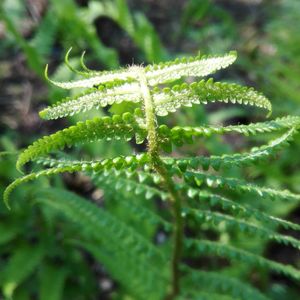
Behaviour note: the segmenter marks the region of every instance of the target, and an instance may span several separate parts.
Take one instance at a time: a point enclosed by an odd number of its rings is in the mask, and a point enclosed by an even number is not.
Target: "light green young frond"
[[[268,198],[273,200],[275,199],[279,199],[294,201],[300,201],[300,195],[292,193],[287,190],[277,190],[269,188],[261,187],[253,184],[247,183],[239,179],[221,176],[208,174],[199,172],[194,172],[186,171],[184,174],[184,179],[189,183],[193,183],[199,186],[203,183],[212,188],[219,188],[230,189],[239,193],[243,194],[248,193],[253,194],[260,197],[264,199]]]
[[[37,193],[38,201],[46,204],[62,213],[69,219],[79,226],[79,234],[93,241],[93,244],[83,243],[83,245],[107,267],[113,276],[123,284],[131,293],[145,296],[145,289],[152,294],[162,294],[166,285],[164,269],[168,263],[162,251],[138,233],[132,228],[114,217],[104,210],[74,194],[64,190],[50,189]],[[151,281],[147,283],[140,281],[147,279]],[[152,287],[153,291],[149,290],[149,285]],[[130,276],[128,279],[126,275]]]
[[[194,253],[194,251],[200,254],[209,255],[213,255],[229,259],[229,260],[234,261],[242,262],[249,265],[261,267],[292,278],[300,281],[300,271],[290,265],[285,265],[268,259],[256,254],[254,254],[248,251],[231,246],[218,242],[206,240],[201,240],[201,241],[190,239],[186,239],[185,244],[188,249]]]
[[[237,55],[235,51],[232,51],[225,55],[221,56],[201,56],[201,55],[194,57],[177,59],[173,61],[167,62],[163,62],[159,64],[149,65],[145,67],[146,76],[149,84],[152,86],[163,83],[176,80],[184,76],[197,76],[202,77],[214,73],[214,72],[227,67],[233,63],[236,59]]]
[[[254,106],[265,109],[271,114],[272,110],[272,106],[267,98],[253,89],[235,84],[216,82],[214,83],[212,78],[207,81],[203,80],[197,83],[195,82],[189,85],[185,83],[181,85],[176,85],[171,88],[165,88],[162,90],[155,88],[152,92],[156,115],[164,116],[171,112],[175,112],[180,106],[191,106],[194,104],[206,104],[216,102],[231,103],[235,104],[236,103],[246,105]]]
[[[18,178],[14,181],[8,186],[6,188],[3,195],[3,199],[7,207],[9,208],[9,199],[11,192],[21,184],[29,181],[34,180],[42,176],[49,176],[53,175],[67,172],[69,173],[82,171],[91,172],[91,171],[98,172],[105,170],[109,170],[113,168],[117,169],[126,168],[133,170],[150,162],[147,153],[137,155],[124,157],[120,156],[112,159],[108,159],[89,161],[80,161],[58,160],[50,160],[56,167],[48,169],[35,173],[31,173],[25,176]]]
[[[222,196],[214,194],[204,191],[189,187],[182,187],[189,197],[193,198],[197,197],[200,203],[205,201],[212,207],[221,207],[223,210],[228,211],[237,216],[247,218],[253,218],[266,224],[274,226],[281,226],[286,229],[291,229],[299,231],[300,229],[300,225],[275,217],[263,212],[248,205],[238,203]]]
[[[184,76],[206,76],[216,71],[227,67],[236,60],[236,52],[231,52],[222,56],[200,56],[178,59],[174,61],[162,63],[157,65],[150,65],[145,68],[145,75],[150,86],[153,86],[170,81],[173,81]],[[70,82],[59,82],[48,79],[48,64],[45,70],[45,77],[53,84],[64,89],[81,88],[87,88],[115,81],[116,80],[121,80],[125,82],[129,82],[133,80],[137,80],[138,76],[135,67],[130,67],[115,71],[92,72],[90,73],[78,72],[85,76],[90,76],[87,78]],[[66,62],[69,67],[68,60],[68,56],[69,52],[67,52],[66,58]]]
[[[219,156],[211,155],[213,156],[207,157],[202,156],[187,158],[164,158],[165,163],[171,166],[175,163],[181,170],[185,170],[188,168],[197,169],[201,166],[206,171],[210,166],[216,170],[219,170],[220,166],[238,166],[253,163],[259,160],[264,159],[274,154],[288,144],[288,142],[292,140],[294,136],[297,132],[297,128],[293,127],[281,136],[271,141],[266,145],[261,146],[252,148],[249,152],[232,154],[226,154]]]
[[[74,97],[68,97],[55,104],[51,106],[46,108],[39,113],[41,118],[50,120],[51,119],[56,119],[68,116],[71,116],[78,113],[88,111],[94,108],[97,109],[116,103],[120,103],[124,101],[136,103],[142,101],[138,83],[130,82],[132,83],[122,83],[118,82],[112,84],[102,85],[97,88],[92,88]]]
[[[32,160],[34,160],[41,156],[43,156],[53,151],[62,150],[66,147],[70,147],[74,145],[87,143],[88,142],[93,142],[102,139],[106,140],[117,139],[123,139],[127,141],[131,140],[138,131],[144,132],[145,130],[140,128],[133,115],[126,113],[121,116],[116,114],[112,117],[105,116],[101,118],[97,117],[91,120],[88,120],[84,122],[78,122],[77,124],[48,136],[46,136],[36,141],[19,155],[17,162],[17,169],[20,170],[23,165]]]
[[[89,75],[85,72],[82,72],[74,68],[69,61],[69,56],[72,50],[72,48],[71,46],[67,52],[66,52],[64,61],[66,66],[74,73],[84,76],[85,76]],[[83,60],[82,56],[84,56],[84,52],[81,56],[80,62],[84,61]],[[49,79],[48,77],[47,79]]]
[[[69,61],[69,57],[72,50],[72,48],[71,46],[67,52],[66,52],[64,61],[66,65],[71,71],[75,73],[86,77],[90,77],[93,75],[101,75],[105,72],[103,71],[99,71],[94,73],[96,74],[93,74],[93,71],[88,68],[87,67],[84,62],[84,58],[86,51],[83,51],[80,58],[80,64],[83,70],[84,71],[80,71],[74,68]]]
[[[182,288],[185,290],[189,290],[194,288],[199,289],[202,291],[206,291],[214,293],[220,293],[229,295],[236,299],[249,300],[270,300],[258,290],[250,285],[237,279],[224,274],[219,273],[210,271],[204,271],[196,270],[186,267],[185,268],[187,274],[183,276],[182,281]]]
[[[206,222],[206,224],[209,224],[214,227],[221,223],[225,223],[228,228],[238,229],[242,232],[244,232],[252,235],[256,235],[264,239],[275,241],[282,244],[291,246],[299,250],[300,250],[300,241],[290,236],[283,235],[261,226],[255,225],[246,221],[231,216],[225,215],[221,213],[201,210],[191,209],[186,208],[183,213],[187,215],[195,217],[196,221]]]
[[[83,79],[74,81],[66,82],[60,82],[51,80],[48,76],[48,65],[46,65],[45,72],[45,77],[48,81],[54,85],[55,85],[64,89],[83,88],[91,88],[100,85],[108,83],[118,82],[122,81],[125,83],[123,84],[128,83],[135,79],[135,72],[133,72],[129,69],[125,69],[121,70],[121,69],[113,71],[106,71],[100,72],[96,75],[93,75],[88,78]]]

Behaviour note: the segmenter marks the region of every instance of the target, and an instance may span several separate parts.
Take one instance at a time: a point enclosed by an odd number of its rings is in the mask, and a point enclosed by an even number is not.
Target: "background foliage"
[[[233,49],[238,50],[239,57],[234,67],[217,75],[216,79],[223,78],[253,86],[268,96],[274,105],[274,118],[286,114],[299,115],[300,111],[300,36],[297,30],[297,23],[300,18],[300,4],[298,0],[274,1],[204,1],[190,0],[178,2],[175,7],[171,1],[91,1],[59,0],[39,1],[5,0],[1,2],[0,45],[0,79],[1,89],[0,142],[2,154],[0,160],[0,191],[17,176],[14,152],[26,146],[42,134],[54,132],[60,124],[60,128],[78,121],[80,117],[73,117],[60,123],[42,122],[38,119],[37,111],[65,96],[65,92],[48,86],[43,77],[44,64],[50,63],[51,78],[58,80],[72,79],[73,74],[61,63],[66,50],[73,46],[71,64],[79,66],[81,50],[87,49],[86,62],[90,67],[102,69],[113,69],[121,65],[157,62],[188,54],[203,53],[218,54]],[[106,274],[105,267],[99,264],[93,250],[83,247],[84,236],[79,235],[77,227],[47,206],[32,205],[37,189],[49,186],[48,180],[44,179],[24,186],[14,194],[13,213],[8,213],[1,202],[0,207],[0,281],[2,297],[9,298],[14,292],[14,299],[31,299],[36,295],[40,299],[123,299],[127,293]],[[286,188],[299,193],[300,136],[282,153],[276,163],[262,163],[254,167],[248,167],[242,174],[259,184],[265,184],[280,189]],[[235,107],[223,109],[208,106],[206,111],[200,107],[175,114],[176,118],[168,124],[247,123],[260,120],[253,112]],[[129,213],[127,208],[119,207],[117,199],[108,203],[102,196],[102,190],[81,175],[66,175],[51,179],[51,186],[65,187],[81,196],[92,200],[109,211],[113,211],[121,219],[135,223],[135,212]],[[299,284],[277,275],[254,271],[250,273],[242,266],[236,265],[224,271],[252,281],[273,299],[298,299],[300,291]],[[245,244],[268,257],[300,266],[299,255],[296,251],[254,239],[247,240],[237,236],[237,242]],[[208,152],[216,154],[243,149],[249,146],[249,138],[245,139],[238,136],[229,136],[226,144],[219,138],[209,138],[200,150],[194,146],[186,147],[190,153]],[[77,150],[87,158],[95,156],[103,157],[131,153],[130,147],[120,142],[94,143]],[[294,205],[279,202],[263,208],[269,212],[299,223],[299,209]],[[146,235],[153,236],[152,225],[146,224],[141,230]],[[121,105],[110,108],[116,113],[121,113],[126,109]],[[241,171],[235,169],[227,172],[229,176],[239,176]],[[159,241],[164,239],[167,231],[162,230],[156,237]],[[250,138],[251,145],[258,143],[258,139]],[[205,262],[191,261],[194,266]],[[133,150],[137,152],[143,149],[143,145]],[[213,262],[226,265],[227,261]],[[105,109],[97,114],[105,115]]]

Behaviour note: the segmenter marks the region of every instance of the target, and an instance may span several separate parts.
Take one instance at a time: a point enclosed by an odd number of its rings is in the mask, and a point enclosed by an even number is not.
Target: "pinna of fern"
[[[142,207],[143,203],[134,203],[130,194],[149,200],[157,198],[167,202],[172,212],[166,221],[159,213],[146,209],[136,209],[135,214],[145,214],[140,219],[154,220],[154,226],[163,226],[174,234],[170,242],[172,255],[134,230],[118,223],[113,215],[102,214],[103,222],[97,219],[99,208],[94,207],[75,196],[60,197],[59,193],[48,191],[40,201],[63,213],[71,221],[77,223],[89,241],[82,245],[104,264],[115,279],[137,299],[146,299],[150,290],[158,290],[153,299],[174,299],[178,297],[205,298],[206,293],[222,293],[225,298],[256,299],[268,299],[262,293],[250,285],[237,279],[229,279],[221,274],[212,274],[188,268],[181,262],[183,257],[204,255],[221,256],[234,263],[242,263],[282,274],[300,281],[300,270],[263,257],[259,254],[216,240],[203,239],[199,236],[189,240],[184,238],[184,228],[188,220],[193,220],[198,227],[207,226],[218,232],[218,224],[224,224],[229,231],[233,228],[246,234],[277,242],[300,250],[300,241],[293,237],[277,233],[277,226],[299,231],[300,225],[270,215],[261,211],[254,204],[241,202],[239,197],[231,199],[225,194],[228,189],[236,193],[253,195],[264,202],[268,198],[278,201],[288,200],[298,202],[300,196],[287,191],[279,191],[250,184],[237,179],[214,174],[223,167],[230,168],[258,162],[276,154],[294,138],[300,125],[300,117],[288,116],[269,121],[242,125],[189,127],[181,126],[170,128],[164,124],[158,124],[157,116],[165,116],[176,111],[182,106],[203,105],[215,102],[249,105],[266,110],[269,116],[272,111],[271,103],[266,97],[252,89],[231,83],[215,82],[211,79],[191,83],[171,84],[176,80],[186,77],[204,77],[233,63],[236,58],[235,51],[222,56],[196,56],[144,67],[134,66],[110,72],[101,72],[89,70],[82,61],[83,71],[74,70],[68,60],[69,51],[65,59],[67,66],[84,78],[69,82],[56,82],[49,79],[46,67],[46,76],[52,84],[62,88],[86,88],[86,91],[74,97],[69,97],[41,111],[40,116],[45,119],[55,119],[122,102],[133,102],[137,107],[134,113],[130,112],[83,121],[36,141],[18,156],[17,167],[20,171],[27,162],[42,163],[43,169],[20,177],[8,186],[4,193],[4,200],[8,207],[10,193],[20,184],[37,178],[67,172],[83,172],[91,177],[95,185],[103,189],[106,195],[111,195],[112,190],[122,194],[125,201]],[[247,152],[221,155],[182,157],[172,157],[164,153],[187,143],[194,143],[199,138],[217,134],[222,135],[233,132],[245,135],[253,135],[272,132],[280,135],[265,145],[253,148]],[[94,141],[115,139],[125,141],[134,140],[138,144],[147,141],[148,147],[146,152],[133,155],[90,160],[57,159],[48,156],[69,147]],[[153,259],[152,268],[146,267],[150,282],[150,286],[141,280],[141,270],[130,265],[133,271],[129,280],[118,268],[117,261],[129,260],[128,256],[104,230],[113,225],[113,233],[121,239],[128,230],[127,254],[134,249],[140,265],[149,266],[143,248]],[[199,290],[195,289],[194,278],[203,278],[204,274],[211,276],[213,284],[202,285]],[[111,260],[105,251],[113,251],[115,257]],[[157,267],[164,270],[162,278],[157,273]],[[100,231],[90,229],[97,225]],[[95,243],[101,243],[101,248],[95,247]]]

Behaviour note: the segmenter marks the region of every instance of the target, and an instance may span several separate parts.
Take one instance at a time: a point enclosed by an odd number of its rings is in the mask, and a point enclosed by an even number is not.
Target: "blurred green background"
[[[15,178],[20,175],[15,169],[16,153],[42,135],[53,132],[88,116],[87,115],[56,121],[41,121],[38,116],[39,110],[67,95],[66,91],[50,86],[44,79],[44,66],[49,62],[51,78],[58,80],[70,80],[75,76],[63,63],[64,55],[69,48],[73,47],[70,61],[74,67],[79,66],[81,53],[86,49],[85,62],[89,67],[101,70],[134,64],[144,64],[168,60],[185,55],[194,55],[199,52],[207,54],[221,54],[234,49],[238,51],[238,61],[230,68],[215,76],[217,80],[223,79],[251,86],[264,93],[273,103],[273,118],[287,114],[300,115],[300,0],[177,0],[127,0],[96,1],[89,0],[2,0],[0,5],[0,193]],[[0,299],[9,299],[14,292],[14,299],[127,299],[117,292],[119,287],[95,258],[70,242],[77,234],[77,228],[65,221],[63,217],[48,208],[32,205],[33,199],[32,191],[42,186],[64,187],[90,199],[101,201],[101,190],[93,186],[87,178],[79,175],[66,175],[49,180],[45,179],[22,186],[13,195],[12,212],[8,212],[0,201]],[[265,184],[278,189],[286,188],[300,194],[300,135],[274,161],[259,164],[241,171],[231,169],[229,175],[244,176],[259,184]],[[171,125],[179,124],[212,124],[247,123],[263,120],[264,116],[251,109],[230,106],[215,105],[204,108],[198,107],[182,110],[166,121]],[[230,270],[240,277],[246,276],[273,299],[300,299],[300,285],[278,275],[250,273],[241,266]],[[229,138],[210,138],[184,150],[195,154],[200,146],[207,152],[216,154],[242,150],[262,141],[258,138],[244,138],[234,136]],[[84,157],[100,157],[132,152],[131,146],[115,142],[111,143],[95,143],[73,151],[69,154]],[[300,267],[300,252],[254,240],[249,244],[269,257]],[[300,207],[284,203],[271,204],[267,202],[261,206],[269,212],[300,224]],[[120,105],[109,108],[115,112],[122,112],[126,108]],[[107,110],[90,114],[108,114]],[[134,148],[134,152],[142,150]]]

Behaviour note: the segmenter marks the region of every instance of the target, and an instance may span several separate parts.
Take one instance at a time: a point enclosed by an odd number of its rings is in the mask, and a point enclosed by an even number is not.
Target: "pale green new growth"
[[[206,76],[215,72],[216,71],[227,67],[236,60],[236,52],[233,51],[224,56],[200,56],[178,59],[174,61],[147,66],[145,69],[145,75],[150,86],[153,86],[178,79],[184,76]],[[45,70],[45,77],[53,84],[65,89],[80,88],[88,88],[116,81],[124,81],[124,83],[137,79],[137,74],[134,67],[127,67],[129,68],[115,71],[91,72],[90,77],[88,72],[84,74],[90,78],[69,82],[59,82],[53,81],[48,78],[48,64]],[[69,64],[68,59],[69,50],[67,53],[65,61]]]
[[[68,98],[64,99],[60,102],[40,112],[40,116],[45,119],[55,119],[76,114],[77,113],[84,112],[93,109],[93,108],[98,109],[102,107],[116,103],[120,103],[124,101],[131,102],[138,102],[142,101],[140,93],[138,84],[134,83],[123,83],[125,84],[119,83],[107,85],[102,85],[97,88],[92,88],[86,92],[77,96],[73,98]]]
[[[45,119],[55,119],[124,102],[130,102],[135,108],[134,112],[96,118],[80,122],[36,141],[19,155],[16,166],[20,170],[27,163],[37,163],[43,169],[18,178],[5,189],[4,200],[8,207],[11,192],[19,185],[43,176],[50,176],[66,172],[82,172],[91,177],[95,186],[103,190],[105,202],[117,200],[117,205],[143,227],[146,223],[156,232],[162,229],[173,234],[173,240],[163,247],[142,235],[136,225],[125,223],[109,212],[98,207],[65,190],[48,189],[37,193],[38,202],[50,206],[78,225],[78,239],[73,245],[82,247],[103,264],[110,274],[133,299],[218,299],[267,300],[268,298],[251,285],[221,273],[193,270],[185,265],[181,258],[201,255],[218,256],[228,260],[230,264],[243,263],[255,268],[261,268],[300,280],[300,271],[295,267],[282,264],[263,257],[257,253],[232,245],[231,232],[238,232],[265,240],[271,240],[300,250],[300,241],[293,237],[278,233],[277,227],[299,231],[300,225],[269,215],[248,198],[263,201],[270,199],[280,201],[300,201],[300,196],[285,190],[281,191],[259,186],[237,179],[215,174],[221,167],[232,168],[259,162],[279,153],[295,136],[300,126],[300,116],[287,116],[259,123],[228,125],[176,126],[172,128],[160,123],[156,116],[165,116],[176,111],[183,106],[201,105],[218,102],[224,106],[228,103],[248,105],[264,109],[270,115],[272,111],[271,103],[267,98],[253,89],[232,83],[214,82],[212,78],[202,80],[198,82],[178,84],[178,80],[188,77],[204,77],[228,66],[236,60],[236,52],[231,52],[222,56],[199,56],[146,66],[133,66],[113,71],[94,71],[87,69],[81,56],[82,70],[75,70],[69,63],[70,48],[65,57],[66,65],[77,75],[85,78],[68,82],[55,82],[48,78],[48,65],[45,70],[46,78],[53,84],[66,89],[87,88],[82,94],[64,99],[40,112],[40,116]],[[179,147],[215,134],[220,135],[233,133],[247,136],[265,133],[280,134],[266,144],[238,153],[218,155],[196,156],[166,155],[174,146]],[[97,141],[113,139],[140,144],[147,141],[147,152],[134,155],[87,160],[59,159],[49,156],[70,147]],[[203,240],[197,237],[189,240],[184,238],[184,228],[190,220],[196,227],[197,235],[204,228],[212,230],[217,238],[213,241],[207,237]],[[168,211],[158,212],[150,204],[159,199],[163,201],[165,206],[172,210],[173,222]],[[11,297],[15,287],[7,278],[5,295]],[[64,272],[56,283],[58,293],[64,278]],[[221,242],[225,229],[227,238]],[[33,259],[32,264],[38,263],[38,259]],[[28,261],[28,273],[32,262]]]

